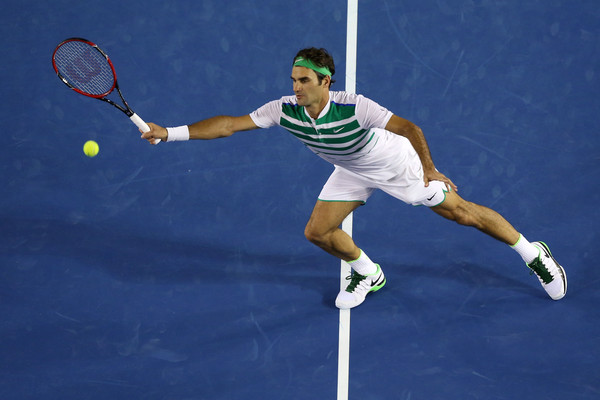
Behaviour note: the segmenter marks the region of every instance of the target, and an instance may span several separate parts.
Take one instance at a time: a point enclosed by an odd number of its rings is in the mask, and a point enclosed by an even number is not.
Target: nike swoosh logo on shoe
[[[373,282],[372,281],[371,286],[377,286],[385,281],[385,277],[384,279],[383,275],[380,275],[378,279],[376,279],[378,280]]]

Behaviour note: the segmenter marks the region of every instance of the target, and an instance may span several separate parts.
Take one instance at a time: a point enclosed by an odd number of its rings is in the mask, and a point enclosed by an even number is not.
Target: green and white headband
[[[330,70],[326,67],[320,67],[318,66],[313,62],[309,60],[302,57],[298,57],[294,62],[293,66],[300,66],[308,68],[327,76],[331,76],[332,75]]]

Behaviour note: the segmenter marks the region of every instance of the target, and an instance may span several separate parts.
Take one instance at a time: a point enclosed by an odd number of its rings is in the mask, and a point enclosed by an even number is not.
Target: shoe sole
[[[564,286],[564,290],[563,295],[557,298],[553,298],[553,300],[559,300],[563,298],[566,294],[567,292],[567,282],[566,273],[564,269],[556,260],[552,255],[552,254],[549,248],[544,242],[538,241],[538,243],[542,245],[543,249],[546,253],[556,264],[559,268],[559,269]]]

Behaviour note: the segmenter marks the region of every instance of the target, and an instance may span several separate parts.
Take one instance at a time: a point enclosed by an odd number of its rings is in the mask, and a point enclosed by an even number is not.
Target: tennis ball
[[[93,157],[97,155],[99,151],[99,146],[95,141],[91,140],[88,141],[84,143],[83,149],[84,153],[89,157]]]

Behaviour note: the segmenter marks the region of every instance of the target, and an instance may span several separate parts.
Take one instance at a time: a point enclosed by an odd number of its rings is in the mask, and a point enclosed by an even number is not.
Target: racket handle
[[[141,117],[139,117],[135,112],[130,118],[130,119],[142,132],[143,133],[150,131],[150,127],[145,123]],[[154,144],[158,144],[162,140],[158,139],[155,139]]]

